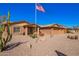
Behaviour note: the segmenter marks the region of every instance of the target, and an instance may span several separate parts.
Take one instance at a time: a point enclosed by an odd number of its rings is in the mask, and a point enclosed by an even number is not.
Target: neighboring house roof
[[[62,28],[67,28],[65,26],[58,24],[54,24],[52,25],[51,26],[51,27]]]
[[[44,28],[59,28],[63,29],[67,28],[62,25],[56,24],[50,24],[52,25],[42,26],[41,25],[42,30]]]
[[[38,25],[41,27],[48,27],[52,25],[53,24],[48,24],[50,25]]]

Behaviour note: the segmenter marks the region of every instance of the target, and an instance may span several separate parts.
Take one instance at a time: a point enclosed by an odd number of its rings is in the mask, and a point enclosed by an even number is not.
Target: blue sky
[[[13,4],[8,4],[10,3],[2,4],[0,2],[0,16],[3,15],[7,15],[8,14],[8,10],[10,10],[10,15],[11,13],[10,17],[11,15],[10,19],[12,22],[25,20],[26,21],[33,23],[35,23],[35,4],[31,3],[31,4],[26,3],[26,4],[23,3],[19,4],[21,3]]]
[[[77,3],[71,3],[73,4],[69,3],[49,3],[51,4],[47,3],[41,3],[41,4],[44,8],[46,12],[44,13],[37,10],[37,24],[42,25],[55,24],[55,23],[64,25],[65,26],[71,27],[72,26],[79,25],[79,4]],[[0,2],[0,16],[3,15],[7,15],[8,11],[9,10],[10,10],[11,18],[10,18],[12,22],[16,21],[20,21],[25,20],[32,23],[35,23],[35,4],[33,3],[28,4],[30,3],[23,3],[17,4],[19,3],[15,4],[8,4],[10,3],[6,4],[8,3],[4,4],[3,3],[1,4]]]
[[[43,25],[48,24],[55,24],[56,23],[61,24],[65,26],[71,27],[74,26],[79,25],[79,4],[75,4],[71,3],[73,4],[63,3],[52,3],[50,4],[41,4],[44,8],[46,12],[44,13],[37,11],[37,23],[40,24],[45,24]]]

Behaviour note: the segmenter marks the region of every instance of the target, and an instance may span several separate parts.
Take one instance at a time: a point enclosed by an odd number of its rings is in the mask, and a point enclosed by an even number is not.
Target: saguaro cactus
[[[10,32],[10,12],[8,12],[8,16],[7,27],[7,32],[4,31],[4,29],[0,31],[1,32],[0,35],[0,49],[2,52],[5,48],[7,43],[11,40],[12,36]],[[4,28],[4,24],[0,25],[2,26],[1,29]],[[4,36],[6,37],[3,37]]]
[[[3,33],[4,32],[0,33],[0,51],[3,51],[5,48],[7,43],[11,40],[12,36],[13,35],[8,35],[8,33],[6,38],[2,37]]]

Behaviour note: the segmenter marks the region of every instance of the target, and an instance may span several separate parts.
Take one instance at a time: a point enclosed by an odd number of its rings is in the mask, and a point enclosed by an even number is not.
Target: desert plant
[[[8,34],[8,31],[7,34],[7,38],[2,37],[4,31],[2,32],[0,32],[0,49],[2,52],[8,42],[11,41],[12,37],[12,34]]]
[[[68,38],[70,38],[69,34],[67,37]]]
[[[2,36],[0,32],[0,51],[2,51],[3,47]]]
[[[32,44],[30,44],[30,48],[32,48]]]
[[[0,25],[0,29],[3,29],[1,30],[0,31],[0,51],[2,52],[6,46],[6,45],[10,40],[11,42],[12,37],[12,34],[10,32],[10,12],[8,12],[8,18],[7,25],[8,31],[6,32],[7,34],[7,38],[3,38],[2,36],[4,32],[4,24],[2,24]],[[7,19],[5,18],[2,19],[5,20]],[[3,22],[4,22],[5,21],[3,21]]]
[[[73,32],[69,30],[67,30],[66,33],[70,33],[73,34]]]
[[[3,38],[2,36],[4,32],[4,30],[1,30],[0,33],[0,51],[3,51],[4,48],[9,41],[11,41],[12,35],[13,34],[8,34],[8,31],[7,34],[7,38]],[[4,25],[3,24],[3,26],[4,26]],[[1,26],[1,28],[2,28],[2,27]],[[4,35],[4,37],[5,37],[5,36]]]
[[[71,36],[70,39],[74,39],[74,36]]]
[[[70,36],[68,34],[67,38],[72,39],[78,40],[78,35]]]
[[[34,38],[32,39],[37,38],[37,35],[35,34],[30,34],[30,37]]]
[[[76,36],[75,34],[75,40],[79,39],[78,38],[77,34]]]

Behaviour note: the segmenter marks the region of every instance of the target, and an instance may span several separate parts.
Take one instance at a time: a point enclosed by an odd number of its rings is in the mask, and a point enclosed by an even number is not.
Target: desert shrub
[[[22,34],[25,35],[25,32]]]
[[[30,34],[30,37],[35,38],[37,38],[37,35],[35,34]]]
[[[78,39],[78,35],[70,36],[68,34],[67,38],[72,39],[78,40],[76,39]]]
[[[30,48],[32,48],[32,44],[30,44]]]
[[[68,29],[66,33],[70,33],[70,31]]]
[[[66,33],[72,33],[72,34],[74,33],[69,30],[67,30]]]
[[[77,37],[79,36],[75,35],[75,40],[79,38]]]
[[[71,36],[70,39],[74,39],[74,36]]]
[[[68,38],[70,38],[69,34],[67,37]]]

